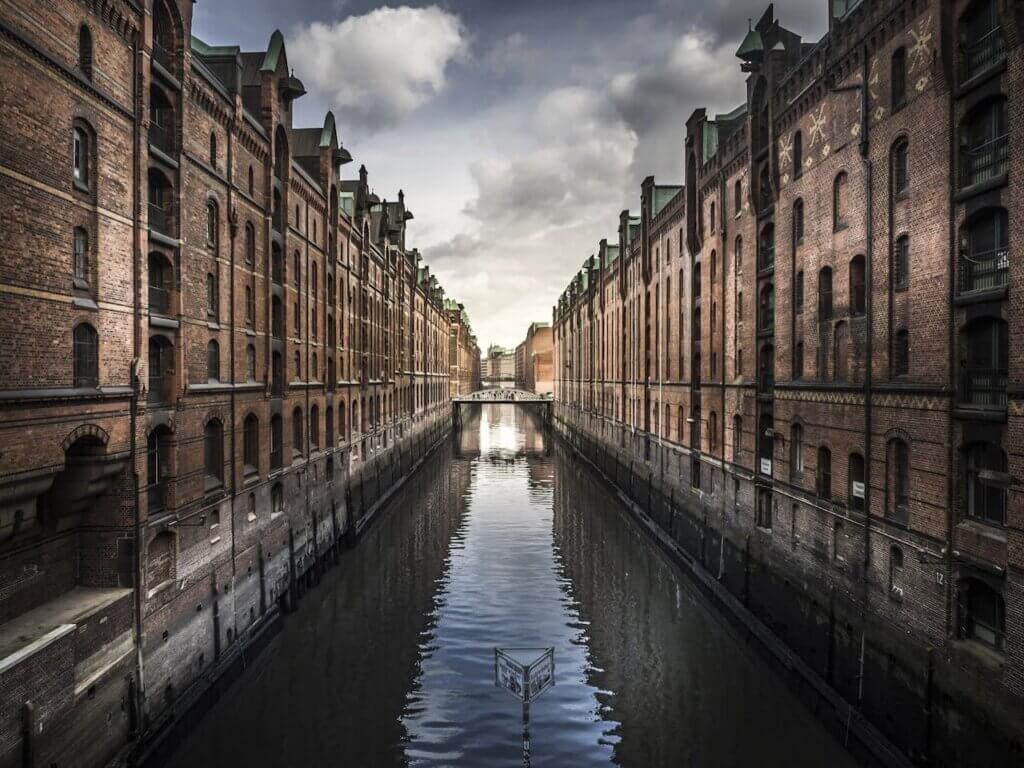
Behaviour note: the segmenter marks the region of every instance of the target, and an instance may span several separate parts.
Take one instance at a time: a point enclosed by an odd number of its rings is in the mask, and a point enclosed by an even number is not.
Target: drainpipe
[[[861,131],[860,152],[865,174],[866,204],[865,302],[866,324],[866,358],[864,392],[865,403],[864,418],[864,547],[861,614],[862,631],[858,678],[857,701],[858,709],[862,703],[864,668],[864,658],[870,555],[871,499],[872,430],[873,336],[873,286],[872,282],[873,240],[873,165],[870,156],[869,132],[870,128],[868,78],[868,48],[865,43],[862,50],[862,80],[860,84],[861,116]]]
[[[134,607],[136,674],[135,696],[132,702],[133,730],[136,734],[141,727],[144,708],[143,630],[142,579],[141,555],[142,535],[139,512],[140,506],[140,489],[137,465],[137,411],[139,402],[141,331],[140,314],[142,310],[139,293],[140,289],[139,261],[141,257],[139,245],[140,231],[139,225],[140,209],[139,191],[140,183],[140,146],[139,121],[141,90],[139,79],[140,73],[138,62],[140,54],[138,32],[132,40],[133,124],[132,162],[133,183],[132,188],[132,222],[133,241],[132,274],[133,312],[133,363],[131,371],[130,439],[132,462],[132,475],[135,512],[134,519],[133,569],[134,579]]]
[[[233,182],[233,146],[234,124],[238,114],[234,110],[227,136],[226,172],[227,180],[227,204],[229,231],[229,274],[230,278],[229,307],[230,315],[228,325],[230,332],[229,356],[232,386],[230,391],[231,447],[231,489],[232,493],[231,510],[231,541],[232,589],[236,575],[236,566],[235,509],[238,502],[237,493],[237,440],[236,389],[234,385],[236,380],[235,353],[236,342],[235,315],[235,280],[237,221],[237,213],[234,205]],[[234,637],[234,621],[232,620],[232,634]],[[214,591],[214,600],[216,605],[216,591]]]

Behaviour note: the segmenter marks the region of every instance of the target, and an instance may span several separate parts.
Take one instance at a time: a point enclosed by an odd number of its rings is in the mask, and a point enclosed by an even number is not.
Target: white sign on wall
[[[762,474],[770,476],[772,472],[772,462],[770,459],[762,458],[760,460],[760,471]]]

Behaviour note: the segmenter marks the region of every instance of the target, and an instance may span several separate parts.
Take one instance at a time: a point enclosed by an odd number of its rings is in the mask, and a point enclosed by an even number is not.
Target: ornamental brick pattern
[[[282,35],[275,31],[264,51],[209,46],[192,36],[190,0],[58,0],[50,3],[0,3],[0,88],[7,118],[0,128],[0,195],[6,214],[0,227],[0,745],[0,764],[81,765],[105,763],[133,739],[145,739],[173,720],[299,593],[345,538],[353,538],[378,500],[448,428],[451,394],[479,386],[479,352],[462,305],[453,313],[440,284],[405,238],[411,213],[400,190],[390,201],[373,194],[366,169],[342,173],[351,157],[341,144],[332,113],[316,128],[293,125],[293,104],[306,91],[289,66]]]
[[[682,186],[642,183],[639,211],[621,213],[618,237],[602,241],[561,295],[553,312],[556,421],[636,497],[674,509],[662,522],[686,549],[695,529],[695,557],[744,597],[763,592],[747,605],[911,757],[931,764],[974,765],[1019,759],[1024,741],[1020,715],[1024,703],[1024,506],[1022,502],[1022,310],[1013,297],[1024,285],[1011,257],[1021,228],[1019,122],[1022,64],[1019,8],[995,2],[829,3],[830,32],[817,43],[805,43],[766,11],[736,53],[747,76],[747,100],[730,113],[713,116],[698,108],[686,123]],[[730,554],[744,564],[758,586],[730,582]],[[719,544],[709,566],[703,556],[709,541]]]

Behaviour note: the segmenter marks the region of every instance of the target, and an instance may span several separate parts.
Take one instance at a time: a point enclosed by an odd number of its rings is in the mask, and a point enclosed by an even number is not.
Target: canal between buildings
[[[248,668],[180,742],[170,765],[319,766],[644,766],[854,766],[854,760],[787,688],[778,673],[726,622],[638,526],[597,474],[545,435],[531,406],[484,405],[467,410],[462,431],[430,457],[358,543],[307,597]],[[521,704],[494,683],[494,647],[554,647],[555,685],[530,706],[528,763],[524,753]]]

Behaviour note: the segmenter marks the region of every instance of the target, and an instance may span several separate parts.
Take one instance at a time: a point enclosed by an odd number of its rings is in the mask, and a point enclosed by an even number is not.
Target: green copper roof
[[[271,37],[267,52],[265,56],[261,67],[261,71],[276,71],[280,56],[284,49],[284,41],[283,36],[280,30],[275,30]]]
[[[652,204],[652,218],[657,216],[674,197],[679,193],[682,188],[681,186],[655,186],[653,191]]]
[[[702,160],[706,163],[710,159],[717,153],[718,145],[718,127],[716,123],[709,121],[704,124],[703,139],[703,156]]]
[[[240,50],[238,46],[211,46],[192,34],[190,44],[193,51],[203,56],[207,56],[230,55],[237,54]]]
[[[745,60],[756,57],[758,55],[763,54],[763,43],[760,33],[755,29],[751,29],[746,35],[736,53],[737,57]]]
[[[610,267],[619,257],[619,245],[607,245],[605,251],[605,268]]]
[[[336,136],[335,118],[332,112],[328,111],[326,115],[321,135],[319,146],[322,148],[330,147],[332,144],[332,138]]]

